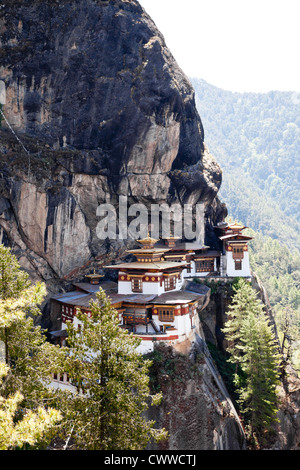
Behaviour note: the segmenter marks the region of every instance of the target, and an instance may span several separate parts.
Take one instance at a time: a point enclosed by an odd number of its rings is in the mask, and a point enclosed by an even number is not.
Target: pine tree
[[[230,361],[238,364],[243,376],[236,374],[236,383],[240,406],[249,430],[249,436],[261,440],[264,433],[272,430],[272,426],[276,422],[277,400],[276,388],[279,383],[279,357],[275,337],[261,303],[251,285],[245,281],[240,281],[237,291],[233,298],[232,305],[228,312],[229,318],[223,330],[229,343],[228,350],[231,354]]]
[[[35,314],[37,306],[42,300],[45,294],[45,286],[41,283],[32,286],[29,280],[28,274],[20,269],[20,266],[15,256],[11,254],[10,249],[0,245],[0,334],[0,341],[4,342],[5,356],[5,361],[8,365],[9,360],[8,341],[8,333],[10,326],[14,324],[19,320],[24,319],[28,313]]]
[[[249,427],[251,435],[261,438],[265,431],[270,431],[276,420],[277,406],[277,401],[276,387],[279,383],[278,379],[279,367],[279,356],[276,349],[277,345],[274,339],[274,336],[264,312],[259,307],[257,312],[250,312],[243,322],[240,333],[241,347],[242,355],[240,361],[241,367],[246,376],[245,383],[240,387],[239,391],[240,397],[239,401],[242,406],[242,412],[249,423]]]
[[[38,305],[42,300],[45,294],[45,286],[41,283],[31,284],[28,274],[21,270],[16,258],[9,249],[0,244],[0,341],[4,349],[5,375],[2,369],[0,385],[0,441],[2,447],[12,448],[26,442],[31,444],[47,434],[49,430],[59,418],[60,414],[52,408],[46,409],[44,405],[53,394],[47,386],[51,380],[51,372],[53,367],[63,366],[64,353],[46,341],[40,327],[34,325],[33,316],[40,312]]]
[[[239,279],[233,287],[234,294],[227,313],[228,317],[223,332],[225,333],[228,343],[227,350],[231,355],[230,361],[236,363],[238,366],[241,355],[240,344],[240,331],[243,321],[248,315],[249,311],[255,311],[257,307],[257,300],[251,287],[248,282],[243,279]]]
[[[76,314],[82,324],[79,334],[72,324],[68,324],[68,345],[70,349],[67,370],[71,382],[76,388],[76,392],[70,395],[68,401],[64,403],[66,416],[65,423],[66,428],[72,429],[74,438],[80,449],[105,450],[132,450],[143,449],[151,438],[158,440],[166,437],[166,431],[154,429],[154,422],[146,420],[142,413],[148,408],[149,398],[149,381],[148,372],[150,361],[145,360],[136,349],[140,342],[137,337],[120,328],[117,311],[112,308],[109,300],[101,288],[96,301],[91,303],[91,318],[80,312]],[[153,403],[156,405],[161,396],[153,396]]]
[[[60,411],[50,408],[46,410],[40,406],[35,413],[30,410],[24,415],[22,412],[22,418],[15,419],[20,412],[19,407],[23,401],[24,397],[21,393],[17,392],[7,398],[0,396],[0,450],[11,450],[24,448],[24,446],[34,446],[45,438],[45,434],[49,436],[49,432],[51,433],[55,426],[61,419]],[[0,363],[0,381],[4,379],[9,370],[8,366]]]

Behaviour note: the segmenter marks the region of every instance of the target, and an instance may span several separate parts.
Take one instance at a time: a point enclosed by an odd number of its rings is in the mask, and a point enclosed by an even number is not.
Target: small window
[[[133,278],[132,281],[132,292],[142,292],[142,279],[137,278]]]
[[[159,320],[162,321],[174,321],[174,310],[168,309],[159,309]]]
[[[242,270],[242,264],[241,260],[235,260],[235,270]]]
[[[175,289],[176,285],[176,280],[174,276],[170,277],[166,277],[164,280],[164,284],[165,288],[166,291]]]
[[[212,260],[199,260],[197,261],[196,262],[196,272],[213,272],[214,270],[214,261]]]

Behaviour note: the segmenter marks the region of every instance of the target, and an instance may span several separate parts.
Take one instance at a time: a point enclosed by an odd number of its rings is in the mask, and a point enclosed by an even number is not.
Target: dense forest
[[[255,237],[250,244],[251,267],[262,281],[267,292],[272,309],[275,316],[280,338],[287,356],[292,359],[294,366],[300,370],[299,346],[300,342],[300,231],[299,191],[300,173],[299,159],[300,151],[300,100],[297,93],[276,91],[263,94],[249,93],[235,93],[217,88],[200,79],[191,79],[195,90],[197,107],[205,130],[205,140],[210,151],[221,165],[223,172],[223,179],[220,196],[227,205],[229,214],[249,227],[248,233]]]
[[[205,130],[205,139],[210,151],[221,165],[223,172],[223,181],[220,193],[221,199],[226,202],[231,214],[256,231],[286,244],[288,248],[300,250],[300,213],[299,208],[300,168],[299,164],[300,144],[300,100],[297,94],[292,92],[246,93],[235,93],[217,88],[200,79],[191,79],[195,90],[197,107]]]

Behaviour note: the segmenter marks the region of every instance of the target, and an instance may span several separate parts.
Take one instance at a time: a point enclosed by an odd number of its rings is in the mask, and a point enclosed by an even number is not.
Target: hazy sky
[[[294,91],[300,92],[300,0],[138,0],[154,21],[164,37],[167,45],[187,76],[201,78],[218,87],[232,91],[267,92],[271,90]]]

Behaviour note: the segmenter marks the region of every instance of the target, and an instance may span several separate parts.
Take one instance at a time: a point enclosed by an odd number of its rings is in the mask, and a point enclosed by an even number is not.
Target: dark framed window
[[[138,278],[133,278],[131,282],[132,286],[132,292],[139,292],[139,293],[143,291],[142,279]]]
[[[175,289],[176,285],[176,278],[173,276],[169,277],[164,278],[164,283],[165,289],[166,291]]]
[[[240,260],[235,260],[235,270],[242,270],[242,261]]]
[[[244,256],[244,250],[242,246],[240,247],[233,247],[233,258],[236,259],[242,259]]]
[[[195,262],[196,266],[196,272],[213,272],[214,270],[214,260],[198,260]]]
[[[159,316],[159,320],[162,321],[174,321],[174,310],[172,309],[168,309],[160,308],[158,312]]]

